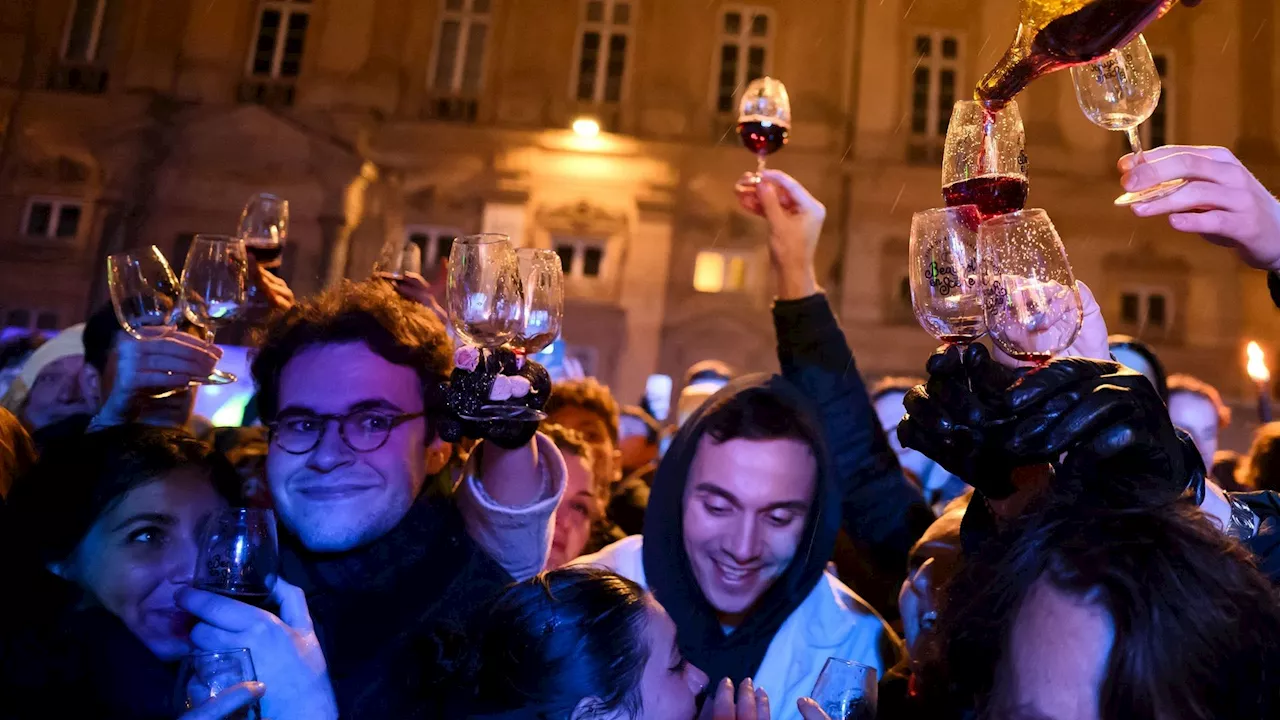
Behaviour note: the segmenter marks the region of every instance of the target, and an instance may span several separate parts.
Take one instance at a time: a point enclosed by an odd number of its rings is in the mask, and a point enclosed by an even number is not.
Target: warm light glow
[[[601,129],[598,121],[593,118],[587,117],[581,117],[573,121],[572,127],[573,131],[578,135],[582,137],[595,137],[599,135]]]
[[[710,293],[718,293],[724,289],[725,279],[725,256],[715,252],[702,251],[696,256],[693,285],[696,291]]]
[[[1259,383],[1264,383],[1270,381],[1270,372],[1265,361],[1264,355],[1262,350],[1258,343],[1252,341],[1248,344],[1247,351],[1248,360],[1247,367],[1247,371],[1251,379]]]

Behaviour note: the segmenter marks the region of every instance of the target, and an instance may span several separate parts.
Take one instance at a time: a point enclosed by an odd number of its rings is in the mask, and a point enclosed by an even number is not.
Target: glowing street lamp
[[[1257,386],[1258,396],[1258,413],[1259,421],[1263,423],[1271,422],[1272,416],[1271,396],[1269,384],[1271,376],[1263,351],[1257,342],[1249,341],[1247,348],[1247,373]]]
[[[599,122],[594,118],[583,116],[574,120],[572,124],[572,130],[579,136],[585,138],[593,138],[599,135],[601,131]]]

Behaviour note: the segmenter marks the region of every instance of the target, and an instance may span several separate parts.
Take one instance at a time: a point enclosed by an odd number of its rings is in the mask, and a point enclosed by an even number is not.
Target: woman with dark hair
[[[215,514],[238,500],[239,477],[223,457],[181,430],[125,424],[49,446],[31,471],[17,481],[10,495],[7,545],[13,565],[6,573],[5,611],[0,614],[0,718],[86,717],[140,720],[175,717],[176,662],[193,650],[191,632],[198,619],[179,606],[179,597],[190,592],[202,530]],[[264,661],[257,670],[264,683],[271,672]],[[280,582],[275,593],[297,591]]]
[[[620,720],[693,720],[697,696],[707,687],[707,676],[683,659],[677,647],[674,623],[659,604],[636,583],[610,572],[583,566],[551,571],[510,587],[490,607],[476,651],[475,700],[471,717],[510,720],[585,720],[589,718],[616,718]]]

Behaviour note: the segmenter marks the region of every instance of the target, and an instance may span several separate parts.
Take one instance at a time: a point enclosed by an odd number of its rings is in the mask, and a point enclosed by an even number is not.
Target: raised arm
[[[825,216],[825,208],[795,180],[780,172],[766,170],[759,194],[761,204],[770,226],[770,255],[778,293],[773,312],[778,344],[778,355],[783,375],[816,403],[842,488],[843,527],[850,536],[870,546],[877,571],[897,575],[905,572],[909,549],[934,519],[920,491],[907,482],[879,423],[847,341],[824,294],[817,285],[813,259]],[[792,198],[785,210],[775,187],[780,187]]]

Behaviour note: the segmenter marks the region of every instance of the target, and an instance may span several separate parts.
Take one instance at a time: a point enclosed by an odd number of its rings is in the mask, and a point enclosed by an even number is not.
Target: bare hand
[[[798,299],[811,296],[818,292],[814,260],[826,213],[826,207],[815,198],[797,181],[785,173],[775,170],[765,170],[755,191],[770,227],[770,254],[778,286],[778,294],[781,299]],[[790,204],[785,208],[781,198],[781,192],[790,197]]]
[[[736,699],[732,682],[727,677],[718,684],[715,695],[704,703],[701,720],[770,720],[771,716],[768,697],[764,690],[755,688],[750,678],[745,679],[740,685],[736,694]]]
[[[167,327],[163,332],[155,332],[142,341],[122,331],[116,345],[117,361],[114,382],[98,416],[106,426],[125,422],[137,412],[155,403],[154,396],[158,392],[187,388],[192,379],[207,377],[214,369],[223,352],[215,345],[204,340]]]
[[[1200,234],[1206,241],[1235,250],[1244,262],[1255,268],[1266,270],[1280,270],[1280,203],[1243,165],[1230,151],[1223,147],[1167,146],[1143,153],[1143,163],[1137,163],[1132,154],[1120,159],[1123,186],[1128,191],[1140,190],[1169,180],[1186,179],[1189,183],[1166,197],[1132,206],[1133,213],[1141,217],[1168,215],[1170,225],[1180,231]]]
[[[272,593],[272,601],[280,607],[279,617],[259,608],[208,592],[187,588],[177,593],[178,604],[201,621],[190,632],[191,641],[198,649],[212,651],[234,648],[249,648],[258,676],[271,690],[263,699],[263,715],[272,718],[313,718],[327,720],[337,717],[336,704],[327,674],[326,662],[317,639],[304,595],[300,589],[278,578]]]
[[[423,305],[439,318],[447,329],[449,326],[448,316],[433,293],[431,284],[420,274],[412,272],[406,272],[400,277],[387,277],[399,294],[405,298]]]
[[[833,720],[830,716],[822,710],[820,706],[813,699],[804,696],[797,701],[797,705],[803,719],[806,720]]]
[[[1083,315],[1082,326],[1073,343],[1065,350],[1059,353],[1054,357],[1080,357],[1106,361],[1110,359],[1110,351],[1108,343],[1108,330],[1100,308],[1090,288],[1080,280],[1077,284],[1079,288]],[[992,357],[1007,367],[1032,366],[1035,363],[1019,361],[1008,355],[993,343]]]
[[[250,277],[260,291],[260,296],[265,302],[270,312],[284,312],[292,308],[295,303],[295,296],[287,282],[273,273],[267,268],[251,260],[250,265]]]
[[[233,686],[222,691],[208,702],[182,715],[178,720],[223,720],[248,707],[264,696],[266,689],[264,684],[260,682],[245,682]]]

